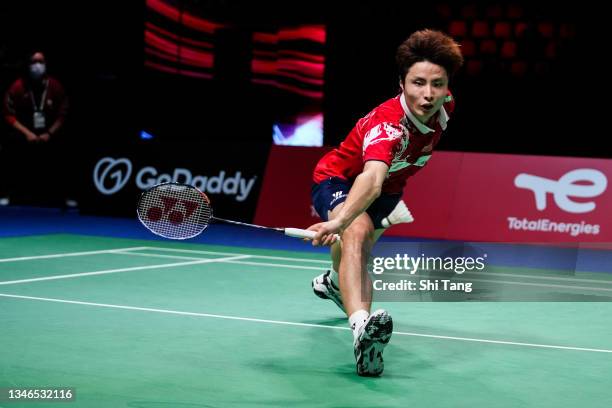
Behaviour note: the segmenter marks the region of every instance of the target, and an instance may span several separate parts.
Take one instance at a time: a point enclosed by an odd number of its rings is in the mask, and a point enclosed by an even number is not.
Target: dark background
[[[452,21],[484,21],[491,26],[497,21],[524,22],[528,29],[515,40],[517,47],[514,59],[504,59],[497,53],[486,54],[477,49],[471,60],[479,61],[481,68],[471,73],[466,66],[450,83],[457,100],[457,111],[439,147],[444,150],[593,157],[612,157],[606,121],[609,68],[604,20],[597,8],[586,3],[565,5],[556,3],[512,2],[378,2],[318,1],[300,2],[260,1],[169,1],[176,6],[199,10],[207,18],[230,25],[217,39],[215,79],[203,81],[166,75],[144,69],[144,25],[146,9],[144,1],[117,1],[91,2],[22,0],[0,3],[0,86],[4,91],[14,79],[26,53],[34,47],[46,50],[49,72],[63,81],[71,98],[70,130],[75,139],[91,146],[140,142],[138,133],[143,129],[157,135],[157,143],[189,142],[204,143],[229,136],[238,148],[243,141],[271,143],[271,125],[283,107],[297,103],[295,98],[274,90],[263,91],[249,83],[247,67],[252,56],[247,34],[257,28],[300,23],[323,23],[327,26],[324,114],[325,145],[333,145],[342,140],[357,119],[398,91],[394,60],[395,49],[412,31],[426,27],[448,30]],[[554,33],[550,39],[537,31],[540,23],[552,24]],[[512,73],[512,62],[523,62],[527,69],[521,74]],[[562,38],[559,32],[561,25],[572,27],[571,35]],[[546,46],[554,41],[554,55],[546,55]],[[518,17],[507,14],[510,7],[521,11]],[[492,7],[497,5],[500,16],[491,18]]]

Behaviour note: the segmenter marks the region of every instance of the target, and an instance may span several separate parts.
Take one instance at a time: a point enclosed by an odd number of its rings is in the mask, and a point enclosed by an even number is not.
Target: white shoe
[[[354,342],[354,351],[356,362],[356,367],[358,375],[363,376],[377,376],[381,375],[384,369],[383,352],[391,337],[393,330],[393,324],[391,316],[384,310],[380,309],[371,314],[368,319],[359,330],[358,334]]]
[[[319,297],[323,299],[329,299],[335,302],[340,309],[344,311],[344,308],[339,288],[335,286],[330,277],[331,270],[327,270],[326,272],[314,278],[312,282],[312,287],[315,294]]]
[[[10,203],[10,199],[7,197],[3,197],[1,198],[0,199],[0,206],[8,206]]]

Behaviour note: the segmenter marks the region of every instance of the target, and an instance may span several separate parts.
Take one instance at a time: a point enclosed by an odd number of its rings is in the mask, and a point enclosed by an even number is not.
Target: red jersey
[[[450,92],[433,122],[435,126],[431,128],[421,123],[412,113],[407,106],[403,94],[388,100],[377,107],[359,121],[339,147],[326,154],[318,163],[314,171],[313,179],[316,184],[331,177],[337,177],[347,180],[353,180],[362,172],[365,162],[371,160],[382,161],[389,166],[388,175],[382,187],[384,193],[401,193],[407,179],[425,166],[447,125],[449,115],[454,109],[454,101]]]

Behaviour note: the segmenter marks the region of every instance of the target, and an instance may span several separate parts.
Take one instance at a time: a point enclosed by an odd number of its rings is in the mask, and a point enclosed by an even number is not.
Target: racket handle
[[[302,238],[313,239],[317,233],[314,231],[295,228],[285,228],[284,231],[285,235],[297,238]],[[340,242],[340,236],[337,234],[335,234],[336,240]]]
[[[313,231],[295,228],[285,228],[284,231],[285,235],[292,237],[298,238],[302,238],[313,239],[317,232]]]

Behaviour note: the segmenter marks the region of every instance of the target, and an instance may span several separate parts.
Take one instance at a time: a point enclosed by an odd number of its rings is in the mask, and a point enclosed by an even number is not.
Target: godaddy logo
[[[157,168],[150,166],[145,166],[135,173],[135,183],[137,188],[145,190],[161,183],[173,182],[193,185],[201,191],[213,194],[221,194],[234,196],[235,200],[241,202],[247,199],[254,186],[257,177],[245,178],[240,170],[229,175],[225,170],[221,170],[214,176],[195,175],[187,168],[176,168],[169,172],[160,172]],[[95,186],[102,194],[111,195],[121,190],[127,183],[132,173],[132,162],[126,158],[118,158],[104,157],[98,161],[94,169],[93,178]]]

